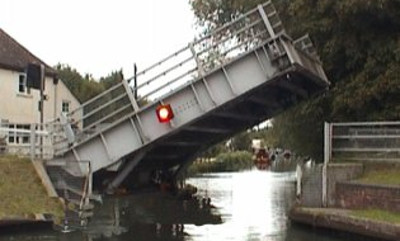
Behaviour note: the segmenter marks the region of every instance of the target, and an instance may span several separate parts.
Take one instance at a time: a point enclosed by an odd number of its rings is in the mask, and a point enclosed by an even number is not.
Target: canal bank
[[[399,240],[400,234],[400,222],[391,222],[383,220],[373,216],[363,215],[364,212],[366,214],[370,212],[382,213],[382,217],[388,214],[381,210],[356,210],[333,208],[310,208],[296,207],[291,210],[289,216],[293,222],[310,225],[316,228],[324,228],[357,234],[368,237],[376,238],[382,240]]]
[[[30,160],[25,158],[20,158],[16,156],[0,156],[0,228],[8,228],[11,226],[23,226],[52,224],[53,222],[61,219],[64,214],[64,209],[60,200],[53,197],[49,197],[48,191],[43,184],[39,174]]]
[[[21,241],[42,240],[54,241],[59,240],[97,240],[128,241],[132,240],[155,241],[165,240],[184,241],[198,241],[221,240],[244,241],[262,240],[277,241],[367,241],[347,234],[338,234],[327,231],[315,231],[311,233],[309,229],[296,225],[292,225],[287,216],[295,198],[295,172],[287,172],[277,173],[266,171],[250,170],[252,171],[203,174],[187,179],[188,183],[198,188],[196,199],[186,200],[167,193],[134,193],[124,196],[108,196],[104,198],[102,205],[96,205],[93,218],[88,224],[87,228],[68,233],[56,232],[44,229],[33,232],[17,232],[10,234],[0,234],[0,240],[10,241],[15,240]],[[210,208],[204,208],[202,201],[205,198],[212,200]]]
[[[312,226],[318,228],[326,228],[339,231],[342,231],[385,240],[399,240],[400,234],[400,173],[398,164],[394,163],[373,163],[331,163],[327,165],[326,170],[324,170],[323,165],[317,165],[310,175],[304,178],[302,184],[303,188],[301,196],[298,197],[297,204],[290,210],[289,217],[293,222]],[[326,174],[326,186],[323,182],[323,176],[324,171]]]

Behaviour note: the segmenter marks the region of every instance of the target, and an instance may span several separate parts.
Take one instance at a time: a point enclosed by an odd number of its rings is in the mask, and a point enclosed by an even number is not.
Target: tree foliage
[[[57,64],[55,67],[59,77],[66,85],[72,93],[76,96],[78,100],[82,103],[90,99],[119,82],[123,79],[122,70],[117,71],[113,71],[105,77],[101,77],[98,81],[94,79],[91,74],[86,74],[83,76],[74,68],[66,64]]]
[[[224,141],[220,143],[210,147],[206,151],[202,153],[201,157],[204,158],[214,158],[221,153],[223,153],[227,151],[227,147],[226,146],[225,141]]]
[[[251,149],[251,138],[252,140],[250,133],[246,131],[245,131],[238,134],[232,138],[230,144],[230,148],[234,151],[250,151]]]
[[[201,173],[224,172],[234,172],[246,170],[251,169],[254,165],[252,158],[252,153],[245,151],[235,151],[233,152],[224,152],[217,155],[214,161],[204,162],[196,162],[191,165],[188,170],[188,175],[191,176]]]
[[[322,96],[309,100],[285,112],[273,120],[273,127],[267,132],[268,142],[281,147],[288,148],[300,154],[308,155],[318,159],[322,157],[323,121],[355,121],[398,120],[400,116],[400,49],[400,2],[392,0],[277,0],[273,2],[279,11],[282,21],[290,35],[295,38],[308,32],[311,36],[323,63],[328,77],[332,84],[330,91]],[[208,31],[212,28],[220,26],[264,1],[255,1],[233,0],[229,1],[211,0],[191,0],[191,4],[199,25],[203,31]]]

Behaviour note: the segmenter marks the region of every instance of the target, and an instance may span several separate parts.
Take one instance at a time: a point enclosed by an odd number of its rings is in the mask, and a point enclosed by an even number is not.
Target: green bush
[[[225,172],[231,172],[240,171],[252,168],[253,164],[252,158],[252,154],[246,151],[237,151],[231,152],[221,153],[217,155],[214,161],[206,162],[197,162],[193,163],[193,165],[189,167],[188,172],[189,175],[193,175],[201,173]]]

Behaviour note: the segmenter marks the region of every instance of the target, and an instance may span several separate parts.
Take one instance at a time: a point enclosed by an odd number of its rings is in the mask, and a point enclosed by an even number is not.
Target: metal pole
[[[136,101],[138,99],[137,90],[138,92],[137,87],[137,66],[135,62],[134,65],[134,97]]]
[[[92,168],[90,160],[88,163],[88,186],[87,195],[88,197],[92,196],[93,182]],[[89,201],[89,199],[86,200]],[[88,202],[87,203],[88,205]]]
[[[119,186],[131,172],[139,163],[142,159],[146,153],[145,151],[140,151],[132,158],[134,159],[129,160],[129,161],[124,167],[124,169],[122,169],[108,186],[107,188],[107,192],[112,193],[115,189],[116,188],[120,187]]]
[[[40,84],[40,130],[43,131],[44,115],[44,90],[45,72],[45,67],[42,63],[41,65],[41,69]],[[40,157],[43,158],[43,138],[41,134],[40,139]]]
[[[328,164],[330,160],[331,156],[331,124],[326,122],[324,124],[324,164]]]
[[[271,38],[273,38],[275,37],[275,33],[271,24],[264,10],[263,5],[258,5],[257,7],[260,15],[264,23],[269,34]]]
[[[198,56],[194,47],[193,43],[192,41],[189,45],[190,50],[196,63],[198,72],[199,74],[199,76],[203,76],[205,74],[201,61]]]
[[[130,88],[128,83],[127,80],[123,79],[122,81],[123,87],[124,87],[126,92],[127,92],[128,97],[132,104],[133,108],[133,109],[135,112],[139,110],[139,107],[135,98],[134,94],[132,94],[132,89]]]
[[[326,122],[324,124],[324,162],[322,172],[322,203],[323,207],[327,207],[328,205],[328,162],[329,164],[331,153],[330,155],[331,147],[331,124]]]

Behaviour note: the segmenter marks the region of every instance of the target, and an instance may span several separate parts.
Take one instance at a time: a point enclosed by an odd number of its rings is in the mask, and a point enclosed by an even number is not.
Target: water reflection
[[[187,182],[197,186],[199,190],[199,194],[212,197],[214,205],[218,207],[223,218],[224,224],[219,227],[213,227],[187,228],[190,232],[199,238],[195,240],[273,240],[265,238],[272,238],[277,236],[282,237],[286,229],[287,223],[287,219],[286,212],[292,203],[294,190],[292,180],[294,180],[294,173],[276,174],[276,173],[260,171],[247,172],[230,174],[205,175],[201,178],[191,179]],[[208,236],[200,236],[206,232]]]
[[[97,240],[130,241],[143,240],[150,241],[154,240],[193,241],[213,240],[290,241],[342,241],[358,240],[353,237],[332,235],[332,232],[317,231],[291,225],[286,214],[294,199],[294,182],[295,176],[294,172],[278,173],[254,170],[250,172],[201,175],[186,181],[199,189],[195,198],[179,197],[166,193],[157,192],[139,193],[127,196],[105,198],[103,205],[96,208],[95,215],[91,220],[86,230],[64,234],[50,230],[45,230],[33,232],[23,232],[0,235],[0,240],[16,240],[20,241],[37,240],[51,241],[55,240],[68,241],[80,240],[89,241]]]
[[[185,231],[185,225],[190,224],[196,225],[213,224],[218,224],[222,223],[221,217],[214,212],[215,210],[206,199],[202,200],[196,197],[182,199],[167,193],[154,192],[144,194],[134,195],[116,198],[106,198],[102,207],[98,209],[92,221],[85,232],[93,239],[104,237],[112,237],[112,240],[124,240],[128,237],[132,240],[164,240],[167,238],[171,240],[184,240],[188,235]]]

